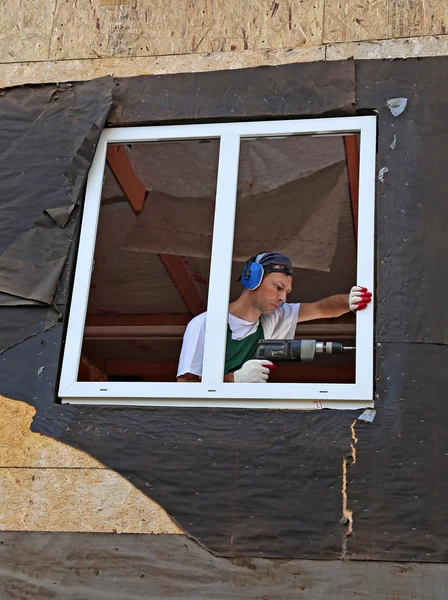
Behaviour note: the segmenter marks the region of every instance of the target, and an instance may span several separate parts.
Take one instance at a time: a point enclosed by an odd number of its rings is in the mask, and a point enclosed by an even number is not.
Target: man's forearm
[[[349,295],[345,294],[341,294],[328,297],[316,302],[301,304],[298,316],[298,323],[311,320],[337,317],[349,312]]]
[[[320,316],[315,318],[331,318],[338,317],[350,311],[349,302],[349,294],[341,294],[328,297],[316,302],[316,307],[320,315]]]

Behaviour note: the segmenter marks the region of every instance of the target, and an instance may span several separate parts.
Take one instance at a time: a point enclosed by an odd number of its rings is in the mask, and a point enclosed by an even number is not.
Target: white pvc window
[[[358,117],[330,118],[263,122],[122,128],[107,129],[102,133],[88,178],[80,241],[59,390],[59,395],[63,403],[85,403],[144,406],[207,406],[253,408],[302,409],[370,407],[373,403],[373,303],[356,315],[356,383],[345,384],[289,383],[247,384],[223,383],[228,309],[236,203],[240,140],[246,138],[295,135],[330,135],[359,134],[359,184],[357,280],[372,291],[374,282],[374,251],[376,120],[373,116]],[[140,142],[203,139],[220,139],[213,236],[202,383],[150,382],[77,382],[95,246],[107,146],[112,143],[125,144]]]

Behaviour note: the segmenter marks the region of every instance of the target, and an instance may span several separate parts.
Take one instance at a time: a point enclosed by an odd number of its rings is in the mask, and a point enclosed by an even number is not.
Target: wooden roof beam
[[[352,211],[352,215],[355,237],[355,243],[357,242],[358,224],[358,211],[359,189],[359,139],[358,135],[348,135],[344,137],[344,141],[347,165],[349,181],[349,187]]]
[[[136,326],[140,327],[151,326],[186,326],[191,319],[191,313],[153,313],[149,314],[87,314],[85,326],[106,327],[123,327]]]
[[[206,311],[207,307],[205,298],[193,275],[190,271],[187,262],[184,257],[176,255],[160,254],[161,259],[183,299],[190,312],[195,316]]]
[[[78,375],[78,381],[108,381],[108,377],[104,370],[106,367],[106,363],[104,360],[104,368],[102,369],[96,364],[92,361],[90,357],[83,353],[80,360]]]
[[[119,339],[128,340],[149,338],[153,339],[182,338],[186,327],[191,318],[189,313],[171,314],[87,315],[84,333],[84,340]],[[349,322],[336,322],[325,323],[319,322],[299,323],[296,328],[296,337],[300,338],[333,340],[338,339],[350,339],[356,336],[356,324]]]
[[[146,189],[138,177],[131,162],[125,145],[109,144],[107,148],[107,162],[113,173],[117,182],[123,191],[135,212],[139,213],[143,207],[147,193]]]

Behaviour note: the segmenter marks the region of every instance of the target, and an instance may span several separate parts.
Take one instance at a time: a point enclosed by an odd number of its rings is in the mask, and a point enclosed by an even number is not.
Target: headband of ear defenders
[[[243,276],[246,276],[248,268],[249,270],[252,263],[260,264],[263,268],[263,272],[266,274],[276,272],[283,273],[292,276],[293,274],[293,270],[290,259],[283,254],[275,252],[262,252],[251,257],[246,263],[243,269]]]
[[[280,253],[268,252],[264,252],[253,256],[245,263],[243,270],[242,275],[239,279],[244,287],[250,290],[254,290],[261,284],[264,274],[277,272],[292,276],[293,270],[289,259],[284,255]]]

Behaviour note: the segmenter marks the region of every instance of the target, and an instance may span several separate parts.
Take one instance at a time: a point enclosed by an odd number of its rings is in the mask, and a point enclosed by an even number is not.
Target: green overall
[[[225,359],[225,374],[227,374],[241,368],[244,362],[253,358],[258,342],[264,338],[264,333],[263,328],[260,322],[256,331],[252,334],[240,340],[232,340],[232,331],[228,325],[226,352]]]

